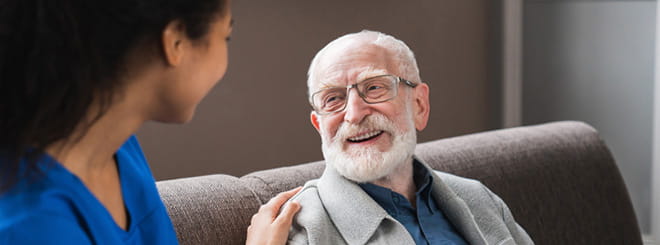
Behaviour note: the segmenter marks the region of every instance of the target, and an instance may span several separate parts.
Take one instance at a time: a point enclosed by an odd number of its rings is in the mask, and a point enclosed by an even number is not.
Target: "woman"
[[[134,134],[144,122],[151,120],[170,123],[182,123],[190,121],[199,102],[224,75],[227,65],[227,45],[231,32],[231,14],[228,0],[59,0],[0,0],[0,244],[176,244],[177,240],[170,220],[156,190],[154,180]],[[295,203],[288,205],[278,217],[280,207],[296,190],[278,195],[253,217],[247,242],[254,244],[284,244],[292,216],[300,207]]]

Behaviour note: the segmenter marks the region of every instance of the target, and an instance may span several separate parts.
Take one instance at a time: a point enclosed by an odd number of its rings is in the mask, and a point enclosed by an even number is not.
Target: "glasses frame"
[[[406,79],[394,75],[386,74],[384,75],[380,75],[367,78],[353,84],[346,86],[338,86],[325,88],[317,91],[312,94],[309,98],[310,98],[309,102],[315,112],[320,115],[328,115],[336,113],[345,110],[348,103],[347,104],[347,100],[342,107],[336,110],[328,112],[323,112],[318,108],[314,104],[314,96],[324,91],[331,89],[346,88],[346,101],[350,93],[350,88],[355,88],[359,96],[365,103],[370,104],[376,104],[386,102],[392,100],[398,96],[398,85],[402,83],[412,88],[416,88],[419,84]],[[392,77],[396,79],[396,83],[394,87],[394,95],[390,98],[381,101],[371,102],[367,101],[366,95],[356,87],[364,82],[378,77]]]

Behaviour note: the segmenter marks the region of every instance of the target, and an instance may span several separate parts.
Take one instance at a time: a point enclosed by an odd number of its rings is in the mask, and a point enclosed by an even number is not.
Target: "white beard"
[[[337,131],[336,136],[330,140],[326,133],[322,132],[322,150],[328,167],[332,167],[341,175],[350,180],[360,183],[371,182],[388,176],[394,171],[404,164],[408,163],[412,156],[416,145],[416,132],[411,114],[407,112],[408,116],[404,119],[410,122],[405,129],[398,129],[393,122],[382,114],[373,114],[367,117],[361,125],[357,125],[344,123]],[[346,141],[347,138],[366,129],[371,130],[382,130],[386,133],[390,133],[393,137],[391,148],[385,152],[381,152],[376,146],[360,147],[362,148],[353,147],[350,152],[343,151],[342,146]]]

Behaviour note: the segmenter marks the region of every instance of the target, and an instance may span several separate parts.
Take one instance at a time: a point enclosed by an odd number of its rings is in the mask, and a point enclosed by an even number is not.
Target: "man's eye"
[[[331,103],[339,99],[339,97],[337,96],[330,96],[332,97],[327,97],[325,100],[325,102],[326,104]]]
[[[375,90],[384,88],[381,86],[376,85],[372,85],[368,87],[367,86],[367,91]]]

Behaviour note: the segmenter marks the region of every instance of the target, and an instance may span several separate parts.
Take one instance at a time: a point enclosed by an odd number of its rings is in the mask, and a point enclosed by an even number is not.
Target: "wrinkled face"
[[[322,137],[322,144],[324,156],[328,164],[333,167],[343,176],[356,182],[370,182],[387,176],[399,166],[406,163],[412,156],[416,142],[416,133],[415,129],[418,124],[414,113],[416,106],[415,97],[415,89],[400,84],[397,97],[389,101],[376,104],[369,104],[362,100],[354,89],[349,90],[346,110],[327,115],[318,115],[312,112],[312,121]],[[312,83],[310,90],[314,92],[324,88],[336,86],[347,86],[374,76],[389,74],[399,76],[397,65],[385,49],[371,44],[352,43],[327,52],[317,65],[318,82]]]

